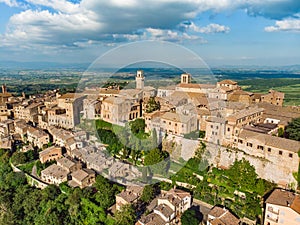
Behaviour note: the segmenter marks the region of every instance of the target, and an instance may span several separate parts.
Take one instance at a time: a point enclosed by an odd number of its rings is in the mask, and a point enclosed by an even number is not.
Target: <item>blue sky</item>
[[[25,1],[11,0],[0,0],[0,61],[44,61],[68,63],[85,62],[91,62],[110,49],[130,42],[150,40],[167,41],[181,45],[195,52],[206,62],[212,66],[219,65],[264,65],[271,66],[300,64],[300,0],[156,0],[84,0],[80,1],[52,0],[29,0]]]

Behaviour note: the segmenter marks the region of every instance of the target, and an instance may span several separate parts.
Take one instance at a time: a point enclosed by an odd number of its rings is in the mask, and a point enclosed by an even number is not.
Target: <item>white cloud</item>
[[[26,2],[34,5],[43,6],[49,7],[62,13],[79,13],[80,11],[80,4],[75,4],[71,2],[64,0],[26,0]]]
[[[217,24],[210,24],[204,27],[197,27],[197,26],[194,28],[196,32],[205,33],[207,34],[212,33],[228,33],[230,30],[230,28],[226,26]]]
[[[194,35],[190,35],[185,32],[182,32],[170,30],[157,29],[151,28],[146,28],[143,37],[145,38],[146,36],[146,39],[163,41],[178,42],[182,42],[187,40],[190,41],[197,41],[200,43],[206,43],[207,41],[201,37],[199,36]]]
[[[12,7],[18,7],[19,5],[16,0],[0,0],[0,3],[4,3],[9,6]]]
[[[287,19],[280,21],[276,21],[275,26],[271,26],[265,27],[265,31],[268,32],[288,31],[295,32],[300,32],[300,21],[299,17],[298,19],[294,18],[296,19]]]
[[[227,26],[222,25],[213,23],[206,26],[200,27],[202,26],[197,26],[195,23],[191,22],[184,22],[179,25],[179,27],[186,29],[184,30],[189,30],[189,29],[196,32],[201,33],[209,34],[214,33],[226,33],[230,32],[230,28]]]
[[[259,0],[145,0],[141,1],[137,0],[83,0],[77,4],[66,0],[24,0],[25,4],[32,8],[13,15],[10,19],[5,33],[0,36],[2,40],[1,45],[18,45],[22,47],[35,45],[68,46],[74,47],[78,45],[73,43],[84,43],[88,41],[108,43],[114,42],[141,40],[147,39],[164,40],[168,40],[176,42],[181,42],[185,40],[205,42],[197,33],[203,33],[207,34],[216,33],[228,33],[231,29],[226,26],[214,23],[199,27],[192,22],[186,30],[181,30],[179,25],[183,21],[192,21],[200,13],[209,10],[217,12],[234,9],[246,9],[250,15],[261,15],[269,17],[276,15],[284,16],[287,14],[293,14],[300,9],[300,0],[267,0],[263,1]],[[17,0],[0,0],[6,4],[12,6],[18,6]],[[279,29],[280,24],[275,27],[265,29]]]

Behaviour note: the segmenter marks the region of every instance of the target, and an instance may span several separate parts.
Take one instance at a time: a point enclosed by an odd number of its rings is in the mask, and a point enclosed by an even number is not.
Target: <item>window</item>
[[[227,128],[227,131],[230,132],[230,128]]]
[[[218,125],[217,127],[216,125],[216,129],[219,129]]]
[[[264,147],[260,145],[257,145],[257,149],[264,150]]]
[[[284,153],[281,151],[279,151],[279,155],[282,155]]]
[[[239,139],[238,142],[242,144],[243,144],[243,140]]]
[[[269,146],[268,151],[269,152],[271,152],[271,148]]]
[[[213,125],[211,125],[211,128],[213,128]]]
[[[293,158],[293,154],[291,153],[289,153],[289,157],[292,158]]]
[[[251,143],[247,142],[247,146],[252,147],[254,145]]]

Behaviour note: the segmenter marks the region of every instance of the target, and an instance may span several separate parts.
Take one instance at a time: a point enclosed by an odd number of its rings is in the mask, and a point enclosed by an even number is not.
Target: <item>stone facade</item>
[[[39,158],[42,164],[43,163],[44,163],[48,161],[56,160],[62,157],[62,149],[59,147],[52,146],[52,147],[47,148],[39,153]]]

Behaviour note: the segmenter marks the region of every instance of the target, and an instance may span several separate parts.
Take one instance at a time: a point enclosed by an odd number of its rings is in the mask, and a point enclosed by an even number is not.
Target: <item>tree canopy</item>
[[[116,225],[133,225],[135,224],[136,216],[135,211],[132,205],[128,204],[127,205],[123,205],[120,210],[116,212],[115,217],[116,221]]]
[[[181,224],[184,225],[199,225],[200,221],[199,220],[196,216],[196,212],[194,210],[190,209],[188,210],[187,210],[182,214],[181,219]]]
[[[248,161],[243,158],[242,160],[236,160],[229,170],[227,170],[227,174],[232,182],[234,183],[232,184],[242,189],[247,190],[251,190],[255,189],[256,181],[258,176],[255,170],[254,166],[251,165]]]
[[[115,196],[121,189],[121,187],[111,183],[106,179],[101,176],[97,176],[95,186],[82,189],[78,188],[67,188],[64,183],[59,187],[54,185],[50,185],[44,189],[38,189],[28,185],[25,175],[21,172],[16,173],[12,171],[9,163],[8,152],[0,150],[0,224],[13,225],[38,225],[42,224],[55,225],[99,224],[108,225],[114,225],[116,220],[107,214],[106,210],[115,203]],[[65,190],[61,192],[61,186]]]
[[[147,104],[146,105],[146,112],[149,113],[154,112],[152,111],[160,110],[160,103],[159,101],[155,101],[155,98],[154,97],[150,97]]]
[[[144,188],[140,199],[144,202],[146,203],[150,203],[152,201],[155,196],[155,187],[152,185],[146,185]]]
[[[292,119],[292,121],[288,123],[288,124],[285,131],[286,132],[287,138],[298,141],[300,141],[300,117],[298,118],[296,118]]]

